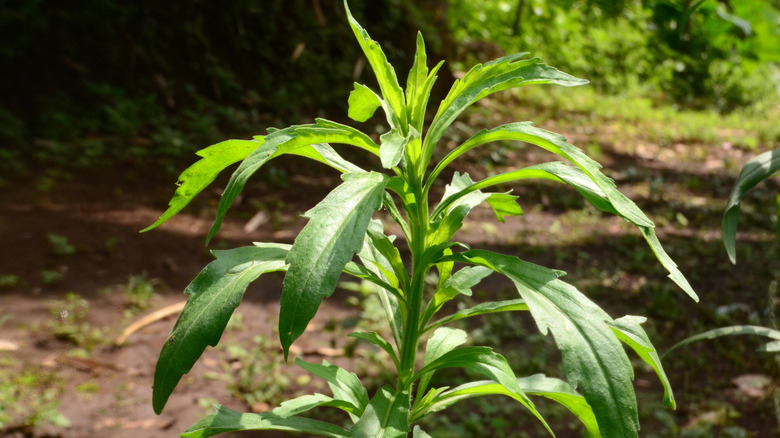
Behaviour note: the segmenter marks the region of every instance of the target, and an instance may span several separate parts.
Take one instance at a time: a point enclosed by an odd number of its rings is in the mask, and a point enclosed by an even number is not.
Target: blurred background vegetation
[[[186,1],[154,2],[19,0],[0,3],[0,65],[4,79],[0,84],[0,160],[5,166],[23,160],[55,161],[67,166],[90,166],[108,159],[139,161],[143,157],[190,155],[193,151],[225,137],[260,133],[263,127],[301,122],[316,116],[338,117],[344,110],[353,79],[371,83],[358,49],[343,18],[342,0]],[[776,104],[780,56],[780,6],[776,0],[727,1],[717,0],[379,0],[369,2],[353,1],[353,11],[398,66],[410,65],[416,29],[423,31],[432,52],[428,58],[448,60],[440,85],[444,90],[455,71],[476,60],[483,61],[511,52],[529,51],[554,66],[592,81],[588,94],[641,97],[647,106],[668,105],[680,110],[709,110],[725,115],[737,111],[762,111]],[[397,72],[404,80],[405,66]]]

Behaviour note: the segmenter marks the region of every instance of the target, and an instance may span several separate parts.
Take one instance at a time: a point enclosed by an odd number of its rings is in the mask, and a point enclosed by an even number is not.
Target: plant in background
[[[513,123],[478,132],[431,167],[434,150],[445,131],[462,112],[478,100],[498,91],[533,84],[582,85],[586,82],[518,53],[476,66],[454,84],[425,131],[425,109],[441,63],[429,70],[422,36],[418,34],[417,50],[405,90],[400,87],[394,70],[379,46],[347,11],[347,18],[377,78],[379,93],[358,83],[349,97],[349,117],[363,123],[381,107],[390,127],[378,142],[352,127],[319,118],[315,123],[271,130],[251,140],[228,140],[198,152],[202,159],[183,172],[168,210],[149,229],[156,227],[180,211],[226,167],[241,160],[222,196],[208,240],[216,234],[230,206],[249,179],[265,163],[287,153],[316,160],[342,173],[343,182],[305,215],[309,220],[292,245],[268,243],[214,252],[216,258],[187,287],[188,301],[161,352],[154,377],[153,408],[159,414],[182,376],[189,371],[208,345],[216,345],[248,285],[264,273],[285,271],[278,328],[285,359],[293,342],[302,335],[324,298],[333,294],[342,273],[375,284],[393,335],[387,340],[375,332],[359,332],[349,335],[377,345],[389,355],[397,371],[397,380],[381,388],[371,398],[356,375],[338,366],[295,361],[301,367],[328,382],[334,395],[312,394],[286,401],[272,411],[258,414],[242,414],[217,405],[215,412],[190,427],[183,436],[200,437],[238,430],[285,430],[335,437],[407,436],[427,436],[414,423],[463,399],[500,394],[516,400],[552,432],[530,397],[543,396],[565,405],[583,422],[590,436],[635,437],[639,428],[632,367],[620,341],[628,345],[655,370],[665,389],[665,405],[675,407],[674,399],[656,351],[640,325],[645,319],[634,316],[613,319],[578,290],[560,279],[565,273],[526,262],[515,257],[471,248],[453,239],[469,211],[486,202],[502,223],[506,216],[523,214],[516,197],[494,187],[528,179],[545,179],[569,185],[602,211],[615,214],[636,225],[673,281],[695,300],[695,293],[657,240],[652,222],[599,171],[600,166],[559,135],[534,127],[530,122]],[[469,334],[446,325],[459,319],[499,312],[529,312],[543,335],[551,332],[561,352],[568,382],[541,374],[517,378],[503,356],[484,346],[463,346]],[[445,169],[466,152],[492,141],[524,141],[548,150],[569,163],[544,163],[474,181],[466,174],[455,173],[439,201],[432,199],[432,187]],[[483,303],[451,313],[445,310],[445,303],[471,293],[471,288],[493,272],[510,278],[520,298]],[[364,149],[378,158],[381,170],[365,170],[342,158],[329,144],[339,143]],[[432,387],[432,375],[444,368],[463,368],[485,379],[454,387]],[[383,224],[372,216],[382,207],[399,226],[411,257],[404,261],[392,236],[385,235]],[[345,410],[350,424],[336,425],[298,415],[319,406]],[[434,272],[439,276],[434,288],[426,287],[426,276]]]

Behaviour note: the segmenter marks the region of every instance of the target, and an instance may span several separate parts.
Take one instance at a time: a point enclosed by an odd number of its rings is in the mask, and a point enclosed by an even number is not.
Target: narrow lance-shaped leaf
[[[568,160],[573,164],[580,168],[601,191],[620,215],[638,226],[653,227],[652,221],[629,199],[616,188],[615,183],[600,171],[601,165],[589,157],[575,146],[566,142],[566,138],[558,134],[535,127],[531,122],[519,122],[500,126],[496,128],[479,132],[450,153],[439,163],[432,173],[433,177],[455,159],[470,150],[484,144],[496,141],[505,141],[509,140],[522,141],[541,147]]]
[[[184,374],[188,373],[208,345],[214,346],[218,343],[230,317],[238,306],[248,285],[264,273],[284,270],[286,266],[284,261],[290,246],[278,244],[259,244],[258,246],[246,247],[223,251],[213,251],[217,259],[205,267],[185,290],[185,294],[190,296],[172,331],[162,349],[156,366],[153,391],[153,407],[155,412],[159,414],[165,405],[171,393]]]
[[[381,206],[384,189],[388,179],[385,175],[373,172],[343,174],[343,182],[307,214],[310,220],[297,237],[286,259],[289,266],[284,282],[280,304],[279,334],[286,358],[290,346],[303,332],[315,314],[323,298],[333,293],[343,268],[362,246],[371,215]]]
[[[615,206],[585,172],[576,167],[565,165],[559,162],[551,162],[537,165],[487,178],[469,186],[459,192],[446,196],[438,206],[434,209],[433,216],[439,215],[460,199],[469,195],[473,192],[491,186],[526,179],[538,178],[550,180],[567,184],[574,188],[590,202],[600,210],[622,216]],[[674,262],[665,251],[656,236],[653,228],[637,226],[659,261],[669,272],[668,277],[693,299],[698,302],[698,297],[684,276],[679,270]]]
[[[722,228],[723,242],[729,257],[732,263],[736,263],[736,235],[740,208],[740,204],[747,192],[757,185],[760,182],[768,178],[780,169],[780,148],[774,150],[765,152],[753,158],[744,165],[729,197],[728,203],[722,221]]]
[[[447,127],[470,105],[482,98],[496,92],[524,85],[549,83],[565,86],[585,85],[588,81],[574,77],[542,63],[539,58],[521,59],[529,53],[518,53],[494,60],[483,65],[479,64],[475,66],[461,79],[457,80],[446,97],[442,102],[428,131],[423,147],[423,156],[425,160],[430,160],[435,145],[442,137]]]
[[[455,172],[451,183],[447,185],[443,196],[443,200],[455,200],[447,206],[446,210],[441,210],[437,209],[431,217],[436,221],[431,226],[432,229],[428,237],[429,245],[434,245],[446,242],[461,228],[465,218],[473,208],[480,204],[492,195],[475,190],[464,191],[470,187],[473,187],[474,183],[471,179],[468,174],[462,174]]]
[[[615,334],[620,340],[633,349],[642,360],[653,368],[662,384],[664,388],[664,405],[669,408],[676,409],[676,404],[670,383],[663,368],[661,361],[655,348],[650,341],[646,333],[640,324],[646,321],[645,317],[632,316],[628,315],[613,321],[610,326]]]
[[[379,147],[365,134],[351,127],[322,119],[317,119],[315,124],[293,126],[279,130],[275,130],[265,137],[265,142],[251,153],[239,166],[231,177],[221,197],[215,221],[208,234],[207,241],[211,240],[219,229],[228,210],[251,176],[268,161],[278,156],[291,153],[311,157],[319,156],[308,149],[320,143],[342,143],[356,146],[378,155]],[[355,166],[350,163],[350,167],[342,171],[356,172]]]
[[[335,425],[321,421],[299,417],[282,417],[269,412],[257,414],[247,413],[240,413],[220,405],[214,405],[216,413],[204,417],[187,429],[181,436],[189,438],[204,438],[230,432],[254,430],[270,430],[305,433],[334,438],[351,437],[347,431]]]
[[[592,410],[583,396],[579,394],[566,382],[555,378],[547,377],[541,374],[516,379],[518,384],[525,394],[540,396],[553,400],[569,409],[584,425],[588,433],[588,438],[601,438],[602,436]],[[517,400],[518,396],[501,385],[491,381],[478,381],[465,384],[442,392],[427,405],[425,412],[413,417],[416,419],[423,415],[440,411],[458,402],[472,398],[493,395],[502,395],[511,397]]]
[[[516,311],[527,311],[528,307],[522,299],[515,299],[513,300],[507,300],[492,302],[481,303],[475,306],[458,311],[441,319],[436,321],[426,328],[426,331],[457,320],[469,317],[493,313]]]
[[[451,260],[486,266],[508,277],[515,285],[519,293],[526,303],[541,333],[546,334],[551,331],[562,354],[565,372],[572,385],[580,386],[587,401],[592,407],[600,428],[604,436],[635,437],[639,428],[636,401],[632,385],[633,370],[624,350],[608,325],[612,320],[605,312],[572,286],[559,280],[556,272],[513,257],[480,250],[471,250],[451,256]]]
[[[413,380],[433,371],[445,368],[464,368],[490,379],[499,384],[516,395],[516,399],[522,404],[535,416],[539,419],[551,435],[554,435],[546,422],[536,409],[533,403],[522,390],[517,383],[514,373],[509,366],[504,357],[487,347],[464,347],[447,352],[424,366],[413,376]]]
[[[744,335],[754,335],[761,336],[780,341],[780,331],[762,326],[742,325],[737,325],[710,330],[687,338],[668,349],[663,355],[664,358],[673,351],[681,347],[697,341],[713,339],[725,336]],[[758,350],[762,350],[771,351],[775,349],[774,341],[763,347]]]
[[[467,339],[467,335],[465,331],[458,329],[454,329],[445,327],[441,327],[435,331],[428,341],[426,346],[423,366],[428,365],[448,352],[466,343]],[[417,391],[418,396],[424,394],[433,375],[433,371],[421,376]]]
[[[406,437],[410,430],[408,419],[410,396],[408,391],[395,392],[390,386],[385,386],[378,391],[359,420],[350,431],[352,438],[397,438]]]
[[[291,417],[309,411],[314,408],[324,406],[339,408],[349,413],[360,415],[361,412],[351,403],[345,401],[333,399],[334,398],[321,394],[317,393],[302,396],[282,402],[279,407],[273,409],[272,414],[285,418]]]
[[[446,279],[436,291],[426,307],[422,320],[423,322],[427,322],[444,304],[460,294],[470,296],[472,287],[476,285],[494,271],[484,267],[478,266],[476,267],[465,267]]]
[[[396,368],[399,368],[400,363],[396,354],[393,348],[392,344],[375,332],[365,333],[367,332],[353,332],[348,334],[348,336],[367,341],[381,348],[388,354],[395,364]]]
[[[254,140],[229,140],[221,142],[201,150],[195,154],[203,157],[184,171],[178,178],[179,184],[170,202],[169,207],[155,223],[140,232],[146,232],[162,224],[184,208],[195,196],[212,183],[219,173],[227,167],[244,159],[253,151],[262,145],[264,141],[264,137],[259,137]]]
[[[406,111],[403,92],[400,86],[394,69],[387,59],[379,44],[373,40],[352,15],[346,0],[344,0],[344,5],[351,28],[359,43],[375,74],[383,96],[392,112],[391,117],[396,127],[407,133],[406,128]]]
[[[306,362],[300,359],[296,359],[296,364],[314,375],[327,381],[334,395],[335,400],[343,401],[349,403],[355,407],[356,411],[350,411],[350,416],[356,421],[363,413],[369,402],[367,391],[355,374],[347,371],[335,365],[330,365],[326,360],[320,365]]]

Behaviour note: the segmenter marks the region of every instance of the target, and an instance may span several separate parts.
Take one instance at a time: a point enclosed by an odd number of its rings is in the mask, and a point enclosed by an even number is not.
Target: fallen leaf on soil
[[[98,372],[99,369],[106,369],[116,371],[120,369],[113,364],[90,359],[86,359],[70,357],[56,353],[48,356],[42,361],[41,365],[50,368],[54,368],[60,365],[67,365],[80,371],[89,372]]]
[[[171,315],[179,313],[184,307],[187,301],[182,301],[177,303],[167,306],[139,319],[128,326],[114,341],[114,345],[119,346],[123,344],[127,339],[131,335],[137,331],[157,321],[165,318]]]
[[[752,398],[764,398],[767,394],[769,387],[772,382],[771,378],[765,375],[757,374],[745,374],[732,379],[732,383],[734,383],[742,394]]]

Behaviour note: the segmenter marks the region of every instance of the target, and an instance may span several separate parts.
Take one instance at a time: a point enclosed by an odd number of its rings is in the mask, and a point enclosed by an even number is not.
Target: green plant
[[[109,339],[103,329],[92,326],[87,320],[89,312],[89,302],[78,294],[74,292],[68,292],[63,300],[54,301],[50,306],[49,310],[53,319],[47,323],[47,327],[54,336],[60,339],[68,341],[87,350],[92,350],[93,347]]]
[[[650,220],[599,171],[599,165],[559,135],[535,127],[530,123],[513,123],[478,132],[431,167],[437,143],[457,117],[473,103],[493,93],[529,84],[581,85],[587,83],[520,53],[475,66],[452,87],[424,133],[425,111],[440,63],[429,71],[422,36],[418,34],[416,55],[404,92],[379,45],[371,39],[346,8],[349,23],[377,78],[380,94],[358,83],[349,97],[349,117],[363,123],[381,107],[390,127],[377,144],[367,135],[349,126],[321,119],[311,124],[271,130],[253,140],[228,140],[198,152],[202,159],[183,172],[168,210],[149,229],[154,228],[180,211],[226,167],[242,160],[224,191],[207,242],[216,234],[229,208],[251,175],[270,160],[286,153],[314,159],[341,172],[343,182],[305,215],[309,220],[292,245],[268,243],[214,252],[215,258],[186,289],[189,299],[161,352],[154,376],[153,408],[160,413],[181,377],[188,372],[208,345],[216,345],[248,285],[266,272],[285,271],[278,327],[285,360],[294,341],[302,335],[324,298],[332,294],[342,273],[373,283],[384,308],[392,335],[389,340],[374,332],[360,332],[349,335],[377,345],[391,357],[398,375],[395,384],[381,387],[371,399],[356,375],[326,362],[320,365],[297,359],[296,364],[328,382],[334,396],[315,394],[296,398],[267,413],[243,414],[221,407],[189,428],[183,436],[198,437],[239,430],[289,430],[334,437],[407,436],[416,422],[461,400],[488,395],[505,395],[521,403],[552,432],[529,396],[542,396],[563,404],[582,421],[590,436],[623,437],[638,436],[637,403],[632,385],[633,369],[620,341],[624,342],[655,370],[665,389],[665,405],[675,407],[674,397],[656,352],[640,324],[645,318],[630,316],[614,319],[572,286],[559,279],[566,274],[494,252],[473,249],[452,239],[471,209],[486,201],[498,219],[523,214],[514,197],[505,191],[489,192],[484,189],[535,177],[570,185],[601,211],[613,213],[636,225],[672,280],[695,300],[696,294],[659,243]],[[485,346],[462,346],[468,338],[466,331],[445,327],[450,322],[478,315],[528,311],[542,334],[553,333],[569,382],[542,375],[517,378],[504,357]],[[544,163],[474,181],[468,175],[455,172],[438,203],[431,202],[436,181],[454,160],[475,148],[492,141],[523,141],[548,150],[574,165]],[[448,314],[446,303],[471,292],[471,288],[493,272],[510,278],[521,298],[483,303]],[[343,159],[328,143],[340,143],[361,148],[379,158],[382,171],[367,171]],[[444,368],[461,368],[487,379],[453,387],[430,387],[432,375]],[[373,216],[382,206],[401,229],[411,258],[404,260],[392,237],[384,234],[383,224]],[[319,406],[344,410],[351,421],[345,427],[297,415]],[[430,286],[426,282],[432,272],[438,277]],[[415,425],[414,436],[428,436]],[[428,336],[423,354],[419,348]],[[467,267],[455,270],[456,263]]]
[[[151,300],[155,293],[156,288],[161,284],[160,280],[155,278],[149,279],[146,274],[130,276],[125,287],[125,293],[128,305],[134,310],[146,310],[149,306]]]
[[[47,234],[46,238],[51,248],[52,253],[59,256],[66,256],[75,254],[76,250],[74,246],[70,244],[68,238],[65,236],[54,234]]]

